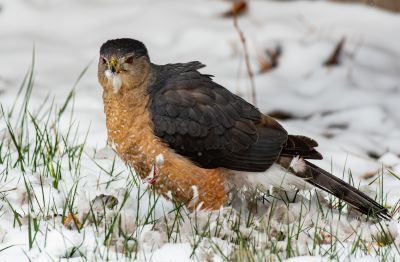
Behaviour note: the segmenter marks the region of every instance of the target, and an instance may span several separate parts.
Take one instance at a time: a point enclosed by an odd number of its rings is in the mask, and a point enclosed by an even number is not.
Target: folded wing
[[[274,120],[264,121],[264,117],[259,110],[241,98],[233,94],[223,87],[213,82],[210,76],[201,74],[196,70],[204,66],[198,62],[193,63],[165,65],[156,81],[149,90],[150,96],[150,109],[153,122],[154,133],[179,154],[189,158],[195,163],[204,168],[213,168],[222,167],[234,170],[245,171],[263,171],[269,168],[277,159],[287,139],[287,132]]]

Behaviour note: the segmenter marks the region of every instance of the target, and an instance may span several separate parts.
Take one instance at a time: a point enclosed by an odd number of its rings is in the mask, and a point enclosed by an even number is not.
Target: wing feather
[[[197,70],[204,66],[196,61],[185,64],[171,64],[163,66],[159,66],[156,81],[149,87],[150,109],[153,125],[154,133],[179,154],[189,158],[198,165],[204,168],[213,168],[222,167],[234,170],[247,171],[263,171],[269,168],[277,159],[287,139],[287,133],[280,125],[273,120],[263,121],[264,117],[256,108],[241,98],[233,94],[223,87],[213,82],[210,76],[201,74]]]

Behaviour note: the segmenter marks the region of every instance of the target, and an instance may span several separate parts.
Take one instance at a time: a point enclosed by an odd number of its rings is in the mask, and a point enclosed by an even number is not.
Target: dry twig
[[[340,64],[340,58],[343,48],[345,41],[345,37],[343,37],[337,44],[335,47],[335,48],[329,58],[324,62],[324,66],[335,66]]]
[[[233,20],[234,26],[238,34],[243,47],[244,55],[247,71],[250,80],[251,88],[251,92],[252,102],[256,107],[256,92],[254,79],[254,75],[250,64],[247,46],[246,43],[246,39],[243,33],[239,27],[238,25],[237,16],[235,15],[233,15]]]

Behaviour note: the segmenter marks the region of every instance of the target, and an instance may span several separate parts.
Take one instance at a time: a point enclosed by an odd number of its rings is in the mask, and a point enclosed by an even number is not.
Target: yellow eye
[[[132,64],[133,62],[133,56],[128,57],[125,61],[125,63]]]

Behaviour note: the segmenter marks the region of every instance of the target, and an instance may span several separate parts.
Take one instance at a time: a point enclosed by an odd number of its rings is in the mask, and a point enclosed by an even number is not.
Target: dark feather
[[[110,40],[106,42],[101,46],[100,51],[100,55],[104,56],[108,56],[115,55],[121,57],[129,53],[133,53],[136,57],[147,56],[149,55],[145,46],[142,42],[132,39],[126,38],[122,38],[120,39],[116,39]]]
[[[310,138],[303,136],[299,136],[289,135],[287,141],[287,142],[283,149],[282,148],[281,156],[300,156],[305,159],[322,159],[322,155],[317,151],[313,148],[318,146],[318,143],[314,140]]]
[[[188,158],[201,167],[206,168],[215,168],[222,167],[233,170],[257,172],[264,171],[279,159],[278,163],[288,167],[293,156],[299,156],[306,159],[322,159],[321,154],[314,148],[318,146],[316,141],[303,136],[288,136],[286,131],[274,119],[263,115],[253,106],[212,81],[210,76],[201,74],[197,70],[204,66],[197,61],[185,64],[171,64],[163,66],[154,65],[156,74],[154,83],[148,89],[150,100],[150,111],[155,135],[178,153]],[[368,196],[338,178],[306,161],[306,169],[303,173],[294,173],[313,185],[342,199],[364,214],[374,214],[382,218],[389,219],[390,215],[386,209]]]
[[[212,168],[223,167],[234,170],[247,171],[265,171],[276,161],[287,139],[287,132],[272,119],[269,124],[262,121],[264,117],[256,108],[241,98],[233,94],[223,87],[213,82],[209,75],[203,75],[196,70],[204,66],[197,61],[185,64],[171,64],[163,66],[155,66],[155,80],[148,90],[150,98],[150,110],[153,123],[154,133],[178,153],[189,158],[198,165],[204,168]]]
[[[304,174],[296,174],[308,180],[306,181],[321,189],[328,192],[345,201],[359,211],[364,214],[382,218],[385,219],[390,219],[391,217],[387,209],[365,194],[347,183],[326,171],[307,161],[306,162],[307,168]]]

